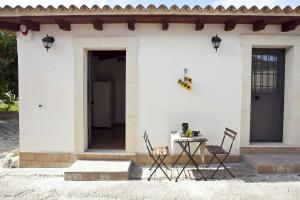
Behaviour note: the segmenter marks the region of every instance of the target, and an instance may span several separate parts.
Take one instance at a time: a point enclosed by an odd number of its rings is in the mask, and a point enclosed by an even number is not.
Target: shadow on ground
[[[211,169],[205,169],[204,165],[200,165],[200,169],[204,176],[210,181],[233,180],[237,180],[242,181],[246,183],[251,183],[268,182],[272,183],[279,182],[300,182],[300,174],[256,174],[255,170],[252,166],[245,162],[239,163],[233,163],[227,164],[230,171],[234,174],[236,178],[232,178],[228,172],[222,167],[215,175],[213,179],[210,178],[213,172],[217,167],[217,165],[212,165]],[[130,174],[130,180],[147,180],[150,174],[153,170],[149,170],[150,166],[141,165],[133,164]],[[203,181],[201,174],[196,170],[191,167],[193,166],[188,166],[184,172],[180,175],[179,181],[190,180],[199,181]],[[183,166],[177,166],[179,167],[174,167],[167,171],[169,176],[172,177],[172,181],[174,181],[180,172]],[[151,179],[151,181],[164,180],[168,180],[159,168],[155,173]]]

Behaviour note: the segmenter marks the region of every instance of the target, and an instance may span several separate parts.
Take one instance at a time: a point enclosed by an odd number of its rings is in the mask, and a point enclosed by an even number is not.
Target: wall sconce
[[[211,41],[212,41],[213,46],[216,50],[217,53],[217,50],[220,46],[221,40],[222,42],[221,37],[220,39],[216,33],[216,36],[213,36]]]
[[[42,39],[43,45],[46,49],[48,52],[48,49],[50,49],[55,40],[54,37],[50,36],[49,37],[47,33],[47,36]]]
[[[29,30],[27,26],[23,24],[21,24],[20,27],[20,31],[22,34],[22,35],[26,36],[28,34]]]

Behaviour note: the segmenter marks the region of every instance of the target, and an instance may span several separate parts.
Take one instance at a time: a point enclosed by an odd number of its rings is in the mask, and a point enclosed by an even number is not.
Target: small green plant
[[[190,129],[186,131],[185,134],[186,137],[192,137],[193,135],[193,133]]]
[[[0,103],[0,112],[7,111],[14,111],[18,112],[19,108],[18,102],[16,101],[10,104],[8,104],[1,102]]]

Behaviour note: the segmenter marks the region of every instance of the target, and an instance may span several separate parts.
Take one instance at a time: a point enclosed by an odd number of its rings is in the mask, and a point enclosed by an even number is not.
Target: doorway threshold
[[[296,146],[292,146],[281,142],[251,142],[249,146],[250,147],[294,147]]]
[[[241,154],[264,153],[271,153],[276,154],[283,153],[300,153],[300,146],[288,145],[289,144],[279,143],[269,143],[264,142],[260,143],[251,143],[247,146],[240,147],[240,152]]]
[[[117,149],[87,149],[86,151],[81,154],[95,154],[110,155],[134,155],[136,154],[129,153],[125,151],[127,150]]]
[[[135,160],[136,155],[133,153],[129,153],[124,150],[112,150],[94,149],[89,149],[84,152],[80,153],[75,153],[76,160]]]

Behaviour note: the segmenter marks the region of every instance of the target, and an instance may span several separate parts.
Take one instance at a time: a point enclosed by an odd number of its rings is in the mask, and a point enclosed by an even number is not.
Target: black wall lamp
[[[221,40],[222,42],[221,38],[219,38],[217,34],[215,34],[217,35],[212,37],[212,42],[213,46],[216,50],[217,52],[217,50],[220,46]]]
[[[47,36],[42,39],[43,44],[47,51],[49,50],[47,49],[50,49],[55,40],[54,37],[50,36],[49,37],[47,33]]]

